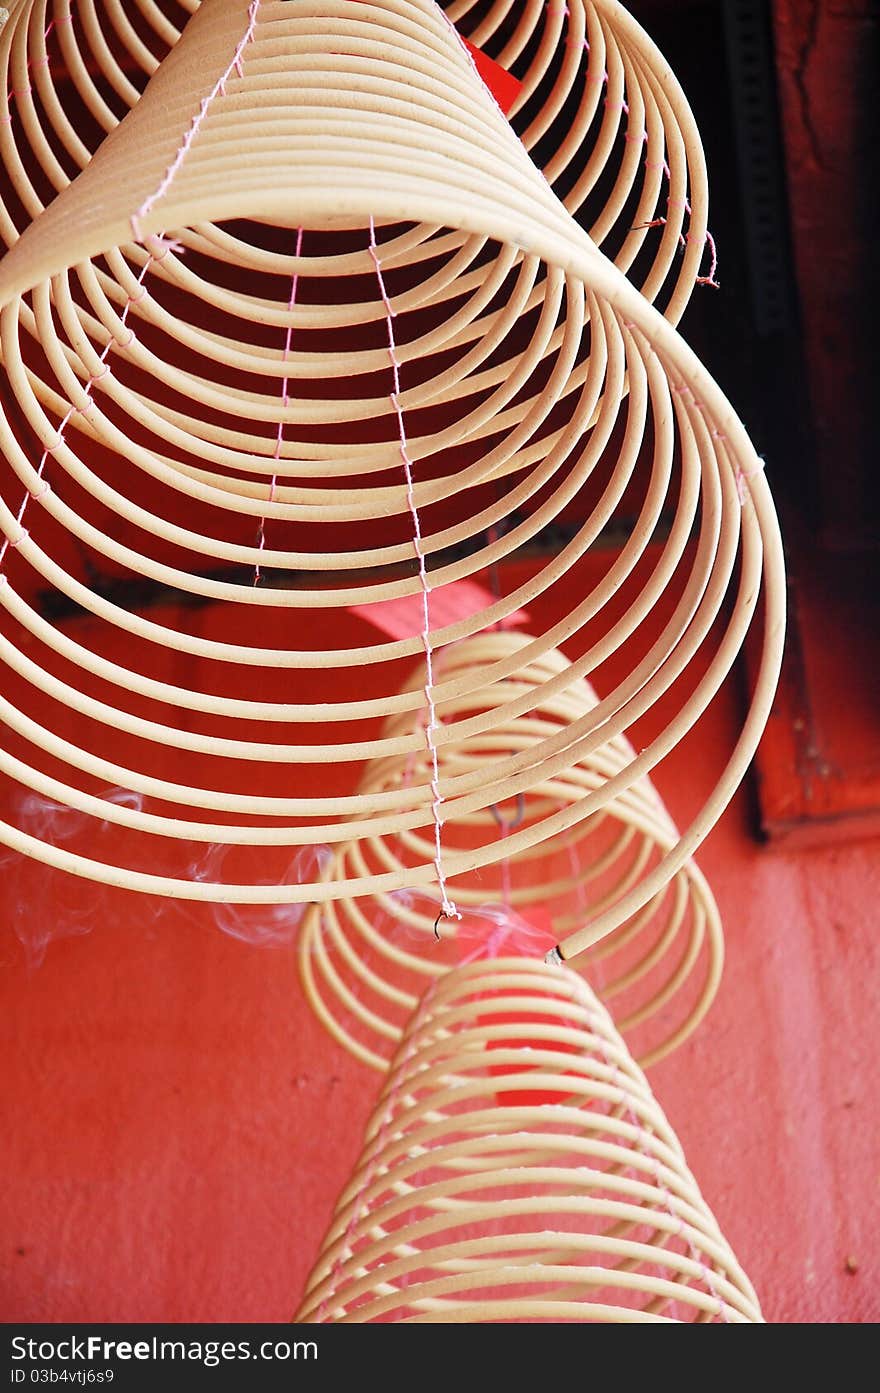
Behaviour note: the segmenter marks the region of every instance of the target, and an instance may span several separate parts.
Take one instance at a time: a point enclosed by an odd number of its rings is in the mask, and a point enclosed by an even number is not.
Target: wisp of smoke
[[[49,944],[54,940],[87,934],[103,917],[105,894],[103,889],[14,852],[8,852],[0,860],[3,871],[3,893],[9,922],[24,951],[28,967],[34,970],[44,960]],[[29,790],[15,794],[12,799],[12,821],[25,832],[52,845],[63,845],[73,850],[80,841],[86,854],[100,853],[102,842],[119,830],[107,820],[98,821],[90,815]],[[98,795],[103,801],[136,809],[143,808],[143,795],[118,787],[105,789]]]
[[[151,924],[167,909],[167,902],[157,896],[146,896],[98,885],[11,851],[1,856],[2,898],[6,907],[6,920],[21,943],[30,969],[41,965],[51,941],[84,934],[100,923]],[[97,859],[116,860],[120,840],[132,835],[130,830],[106,819],[73,809],[27,789],[12,794],[10,822],[36,838]],[[255,946],[276,947],[289,945],[305,913],[306,905],[241,906],[223,904],[200,906],[224,933]],[[286,884],[306,884],[320,879],[332,854],[326,845],[301,848],[291,860],[281,880]],[[223,883],[223,867],[232,848],[214,844],[188,869],[191,879]],[[111,787],[96,795],[106,803],[139,811],[144,808],[144,795],[121,787]],[[157,838],[156,857],[168,851]]]
[[[246,943],[262,947],[285,947],[292,942],[306,911],[306,904],[274,905],[238,905],[221,903],[210,906],[217,927],[223,932]],[[302,847],[288,865],[280,883],[301,885],[318,881],[333,854],[326,845]],[[222,873],[230,848],[218,844],[210,847],[203,857],[192,865],[190,873],[193,880],[223,883]]]
[[[508,954],[520,956],[542,956],[552,944],[546,929],[536,926],[509,905],[488,903],[477,907],[461,907],[462,919],[454,928],[454,939],[463,952],[479,953],[483,950],[490,956]],[[437,895],[429,890],[417,888],[394,891],[387,898],[402,910],[400,917],[383,914],[374,927],[389,934],[393,941],[417,943],[424,948],[435,942],[433,925],[440,903]],[[406,915],[420,915],[420,923]]]

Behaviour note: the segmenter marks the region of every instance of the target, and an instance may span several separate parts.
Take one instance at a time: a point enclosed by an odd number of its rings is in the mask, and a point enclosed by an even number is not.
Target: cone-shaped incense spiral
[[[361,1157],[340,1198],[296,1319],[309,1322],[668,1321],[756,1322],[762,1319],[755,1294],[688,1169],[681,1146],[604,1008],[577,973],[519,956],[458,967],[430,987],[408,1025],[378,1105],[368,1125]]]
[[[626,904],[633,915],[681,869],[721,812],[751,757],[776,686],[783,620],[782,561],[776,520],[761,466],[735,413],[679,335],[571,219],[486,91],[448,21],[430,1],[205,0],[130,112],[0,262],[0,336],[8,386],[0,443],[6,466],[0,555],[1,655],[24,689],[36,687],[54,704],[55,723],[35,720],[23,699],[3,700],[0,717],[14,735],[0,757],[3,773],[42,795],[128,830],[140,849],[112,863],[64,850],[4,822],[0,838],[19,851],[87,877],[154,893],[236,903],[294,903],[427,885],[503,861],[536,843],[532,826],[446,853],[440,827],[502,805],[559,776],[664,700],[662,730],[640,754],[636,775],[647,775],[698,719],[727,673],[760,600],[764,607],[763,655],[742,736],[696,818]],[[462,621],[433,622],[434,592],[502,561],[552,522],[577,494],[587,515],[571,540],[513,592]],[[507,724],[595,672],[603,701],[565,727],[485,766],[440,773],[440,751]],[[417,865],[302,886],[284,872],[301,846],[424,833],[433,850]],[[125,575],[217,607],[215,632],[134,612],[66,567],[58,536]],[[520,650],[435,679],[431,660],[541,596],[556,617]],[[576,663],[512,699],[437,725],[430,712],[510,681],[554,646],[588,631],[593,639]],[[423,620],[412,634],[380,641],[363,625],[326,647],[321,617],[406,598],[418,600]],[[630,485],[638,495],[632,535],[599,581],[579,590],[580,565]],[[353,793],[364,760],[415,756],[427,737],[432,756],[408,785]],[[86,642],[54,625],[27,599],[36,583],[93,617]],[[187,870],[193,843],[231,848],[228,881],[205,880]],[[299,767],[333,766],[338,790],[307,797],[297,792]],[[541,836],[569,834],[590,812],[578,801],[541,820]],[[266,875],[236,873],[236,853],[262,847]],[[178,870],[155,871],[156,842],[182,848]],[[106,727],[125,734],[126,762],[103,757]],[[426,658],[423,688],[401,690],[403,668]],[[137,808],[101,798],[108,783],[144,796]],[[644,627],[666,594],[676,598],[658,636]],[[614,684],[599,681],[603,662],[631,653]],[[101,635],[123,632],[132,642],[125,663]]]
[[[533,827],[536,843],[495,866],[455,879],[453,893],[464,920],[444,924],[440,939],[433,932],[439,904],[436,892],[401,892],[316,905],[307,914],[299,940],[301,973],[310,1002],[336,1038],[365,1062],[384,1070],[425,987],[468,952],[472,933],[509,920],[549,931],[565,952],[570,936],[587,932],[590,920],[613,909],[678,842],[679,834],[650,779],[629,774],[638,757],[625,735],[597,745],[578,762],[499,808],[481,809],[443,828],[446,852],[505,838],[515,829]],[[721,976],[723,945],[719,916],[708,884],[690,860],[634,915],[625,918],[577,957],[577,963],[615,1011],[619,1027],[644,1065],[654,1062],[688,1037],[707,1011]],[[597,696],[583,679],[506,723],[439,751],[441,776],[482,767],[556,733],[599,705]],[[338,849],[323,874],[338,880],[420,863],[431,851],[423,831],[382,838],[366,838]],[[569,668],[559,650],[550,651],[480,697],[467,694],[437,711],[440,721],[502,705]],[[475,637],[445,650],[436,670],[443,679],[524,649],[530,640],[518,632],[503,631]],[[362,786],[366,792],[408,784],[429,757],[425,748],[416,756],[387,757],[367,765]],[[594,811],[573,830],[548,841],[540,837],[540,819],[582,801]],[[384,733],[398,733],[406,718],[389,720]]]
[[[674,77],[647,35],[618,3],[496,0],[488,7],[455,0],[445,10],[460,32],[511,74],[508,114],[527,151],[542,158],[545,176],[554,186],[566,185],[564,204],[634,280],[648,299],[662,298],[666,315],[676,323],[705,262],[711,278],[711,243],[706,257],[706,179],[702,150],[694,120]],[[0,236],[7,246],[86,163],[108,133],[141,96],[147,81],[178,38],[197,1],[160,5],[151,0],[16,0],[0,33],[0,163],[8,175],[0,199]]]

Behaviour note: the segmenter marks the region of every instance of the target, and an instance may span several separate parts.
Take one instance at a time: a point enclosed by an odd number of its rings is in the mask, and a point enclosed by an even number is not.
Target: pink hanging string
[[[757,464],[752,469],[743,470],[737,459],[734,463],[734,476],[740,505],[744,506],[750,495],[748,480],[755,477],[764,472],[766,465],[765,457],[757,456]],[[673,386],[672,391],[684,401],[689,397],[692,404],[698,411],[703,412],[705,408],[703,403],[695,397],[691,388],[687,386]],[[725,433],[713,427],[710,432],[712,438],[721,441],[728,440]]]
[[[707,275],[696,277],[695,284],[708,286],[715,289],[721,288],[717,278],[718,259],[716,242],[708,228],[703,235],[703,245],[709,249],[710,265]],[[676,200],[667,197],[667,209],[680,206],[684,209],[690,219],[692,216],[692,207],[688,199]],[[633,230],[650,229],[667,225],[667,218],[662,216],[636,226]],[[668,181],[672,179],[669,163],[665,159],[657,164],[645,161],[645,169],[661,168]],[[693,239],[692,233],[679,233],[679,243],[683,247]],[[648,139],[645,132],[644,139]]]
[[[200,104],[175,156],[156,189],[131,216],[131,228],[135,240],[142,241],[141,222],[159,200],[166,194],[184,161],[214,99],[225,91],[226,83],[234,70],[241,77],[243,52],[253,35],[261,0],[253,0],[248,9],[248,23],[229,64],[208,95]],[[89,410],[94,385],[108,371],[107,358],[118,341],[111,337],[99,357],[100,369],[89,377],[84,386],[86,402],[78,406],[72,405],[60,423],[56,441],[44,450],[36,472],[42,486],[36,490],[26,492],[16,518],[19,531],[13,538],[5,537],[0,550],[0,570],[10,549],[18,548],[29,534],[22,525],[30,499],[44,497],[51,485],[43,479],[49,456],[63,444],[67,427],[74,416]],[[143,283],[153,264],[170,251],[181,253],[184,249],[178,240],[160,235],[149,238],[149,255],[137,279],[141,294],[128,297],[120,315],[120,321],[126,328],[130,310],[144,295]],[[43,33],[46,38],[55,25],[62,22],[73,22],[69,7],[67,13],[55,17]],[[134,331],[129,329],[129,337],[123,346],[129,346],[135,339]]]
[[[285,367],[281,390],[282,406],[286,409],[289,403],[289,378],[286,368],[289,358],[292,340],[293,325],[292,318],[287,327],[282,359],[282,363]],[[277,489],[277,467],[281,457],[284,435],[284,422],[282,418],[278,423],[275,447],[273,457],[276,467],[272,477],[268,497],[270,504],[275,501]],[[288,313],[292,315],[297,299],[299,273],[298,266],[292,276],[291,288],[288,303]],[[258,532],[258,551],[262,556],[266,541],[266,518],[264,514],[260,520]],[[297,261],[300,257],[303,239],[303,227],[298,227],[295,254]],[[259,558],[254,569],[253,587],[258,586],[261,576],[261,569]]]
[[[92,394],[95,384],[110,371],[107,360],[115,346],[128,347],[135,341],[135,334],[128,324],[128,317],[132,306],[140,301],[147,292],[144,287],[146,277],[155,261],[161,260],[168,250],[176,247],[176,243],[154,237],[153,242],[161,251],[162,255],[158,256],[155,251],[150,253],[137,279],[140,293],[128,296],[120,315],[120,323],[129,330],[129,336],[122,345],[114,336],[110,338],[99,356],[100,368],[89,376],[84,385],[85,402],[80,405],[71,405],[59,424],[56,440],[44,449],[36,471],[41,487],[26,492],[16,517],[19,532],[13,539],[5,538],[0,549],[0,572],[8,550],[18,548],[30,534],[22,525],[30,500],[43,498],[50,490],[51,486],[44,476],[49,457],[64,444],[67,427],[75,416],[87,412],[93,401]],[[5,576],[0,575],[0,579],[5,580]]]
[[[456,26],[443,9],[438,6],[438,13],[447,25],[468,62],[473,73],[480,85],[487,92],[502,116],[507,120],[507,113],[501,106],[495,93],[492,89],[484,80],[478,69],[474,55],[470,48],[461,35]]]
[[[710,265],[707,275],[696,277],[695,284],[720,289],[716,276],[718,261],[716,244],[713,236],[707,229],[703,236],[703,245],[709,249]],[[645,161],[645,169],[661,168],[668,183],[671,183],[671,171],[668,163],[665,159],[658,163]],[[630,143],[647,143],[648,137],[646,131],[632,133],[627,130],[624,134],[624,140]],[[550,0],[546,7],[548,14],[562,14],[566,19],[570,19],[569,5],[563,4],[560,8]],[[613,104],[606,98],[603,104],[606,109],[618,110],[629,117],[629,105],[625,100]],[[642,230],[666,225],[667,218],[659,217],[638,226],[632,230]],[[686,197],[681,203],[690,219],[692,216],[692,206]],[[606,68],[601,77],[602,85],[608,84],[609,76]],[[680,236],[682,246],[691,240],[691,233]],[[584,38],[582,45],[585,52],[590,54],[590,42]],[[671,203],[667,197],[667,207],[676,206],[677,201]]]
[[[458,960],[463,965],[476,961],[492,959],[502,955],[542,959],[553,942],[553,933],[527,920],[507,904],[499,905],[485,905],[467,912],[456,935],[456,940],[463,948],[471,943],[475,946]]]
[[[741,505],[745,505],[750,493],[748,480],[764,472],[765,466],[765,460],[759,456],[758,463],[755,468],[744,471],[738,463],[735,467],[735,474],[738,496]]]
[[[43,31],[43,41],[47,41],[54,29],[63,23],[73,23],[73,17],[68,7],[67,13],[54,16]],[[25,71],[28,75],[34,67],[51,67],[52,60],[49,54],[45,54],[38,57],[32,55],[28,57],[25,66]],[[28,82],[27,86],[21,89],[9,89],[6,94],[7,101],[10,97],[18,99],[30,96],[33,90],[32,84]],[[0,8],[0,16],[5,14],[5,18],[0,17],[0,31],[1,33],[10,12]],[[13,120],[12,114],[7,112],[1,117],[4,124],[11,125]]]
[[[234,71],[240,78],[243,73],[243,53],[253,36],[261,0],[253,0],[248,9],[248,23],[237,45],[230,62],[207,96],[203,98],[177,151],[155,191],[149,195],[131,217],[131,230],[135,241],[142,241],[141,222],[152,210],[155,205],[168,191],[185,160],[211,106],[217,96],[225,94],[226,84]]]
[[[99,356],[100,368],[89,376],[84,385],[85,402],[77,406],[72,404],[60,422],[55,442],[43,450],[36,472],[41,486],[26,492],[16,516],[18,532],[13,538],[5,537],[0,548],[0,580],[7,581],[2,568],[9,550],[19,548],[29,535],[23,524],[30,500],[43,498],[50,490],[51,486],[44,476],[49,457],[64,444],[67,429],[73,417],[88,411],[92,403],[94,386],[110,369],[107,361],[115,346],[128,347],[135,341],[135,334],[127,323],[132,306],[140,301],[146,293],[144,283],[154,263],[162,259],[168,251],[183,252],[183,246],[175,239],[159,236],[150,238],[149,254],[137,278],[136,284],[141,293],[128,296],[120,314],[120,323],[129,329],[129,336],[122,345],[114,336],[110,338]],[[166,174],[167,184],[163,179],[163,185],[132,219],[133,231],[137,220],[166,189],[185,154],[185,148],[181,147],[183,153]],[[44,40],[48,38],[55,27],[63,23],[73,23],[73,18],[69,4],[65,13],[55,15],[44,31]],[[35,63],[49,63],[48,55],[28,61],[28,70]],[[251,28],[260,0],[255,0],[252,5]],[[14,96],[29,94],[32,89],[29,85],[25,93],[12,92]],[[12,116],[7,114],[3,119],[11,123]]]
[[[439,924],[442,919],[458,920],[462,917],[448,893],[442,861],[441,829],[443,797],[440,789],[439,766],[436,746],[437,716],[434,698],[434,681],[429,598],[430,590],[419,517],[414,490],[413,467],[409,452],[402,406],[400,400],[400,367],[393,327],[394,310],[387,292],[376,240],[374,218],[370,216],[370,254],[375,267],[380,294],[385,311],[388,340],[388,351],[392,370],[393,386],[390,398],[398,423],[400,454],[404,469],[408,504],[413,526],[413,547],[417,559],[422,598],[422,640],[426,657],[426,679],[424,687],[428,718],[425,724],[425,738],[431,762],[431,785],[435,848],[434,862],[441,898],[441,908],[434,925],[435,936],[439,937]]]

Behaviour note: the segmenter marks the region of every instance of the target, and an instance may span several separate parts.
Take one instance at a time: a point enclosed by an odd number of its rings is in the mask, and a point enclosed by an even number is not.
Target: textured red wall
[[[304,1006],[292,949],[259,949],[229,938],[182,906],[156,906],[58,877],[48,888],[43,868],[6,863],[0,888],[0,1032],[6,1105],[2,1132],[4,1203],[0,1229],[0,1317],[9,1320],[283,1320],[291,1315],[336,1195],[354,1159],[378,1080],[333,1045]],[[741,793],[699,857],[719,900],[728,936],[728,962],[719,1000],[691,1043],[652,1071],[653,1083],[687,1149],[690,1163],[774,1322],[880,1319],[876,1014],[880,858],[876,841],[803,851],[763,850],[749,836],[749,794]],[[680,822],[696,810],[710,774],[735,735],[739,711],[736,684],[728,684],[687,747],[665,765],[657,784]],[[50,942],[42,966],[28,966],[16,932],[37,947],[63,925],[90,932]]]
[[[838,549],[877,544],[878,494],[873,460],[877,433],[873,412],[876,321],[880,285],[872,243],[880,199],[876,152],[876,89],[880,14],[873,0],[851,0],[833,5],[821,0],[775,0],[772,6],[794,261],[799,291],[823,541]]]

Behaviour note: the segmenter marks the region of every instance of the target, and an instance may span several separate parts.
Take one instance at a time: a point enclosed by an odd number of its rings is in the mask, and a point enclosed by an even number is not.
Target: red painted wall
[[[293,1310],[334,1201],[354,1159],[378,1081],[326,1037],[301,999],[293,949],[259,949],[231,939],[185,906],[154,904],[55,876],[36,865],[6,862],[0,869],[0,1033],[6,1106],[2,1132],[4,1203],[0,1227],[0,1317],[7,1320],[284,1320]],[[750,837],[749,790],[739,795],[699,858],[720,902],[728,937],[728,960],[720,997],[700,1031],[681,1051],[653,1069],[652,1078],[706,1195],[755,1284],[771,1321],[847,1321],[880,1319],[876,1015],[880,858],[876,841],[799,852],[760,848]],[[730,682],[684,750],[666,763],[656,783],[680,822],[695,810],[740,720],[737,685]],[[50,941],[41,966],[29,965],[16,933],[31,941],[31,960],[63,924],[89,933]]]

